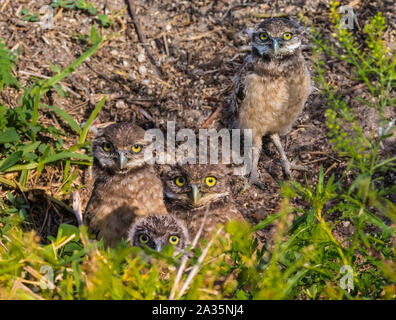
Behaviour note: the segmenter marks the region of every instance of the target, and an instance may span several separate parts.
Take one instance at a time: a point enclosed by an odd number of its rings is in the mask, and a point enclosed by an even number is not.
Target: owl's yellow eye
[[[215,177],[209,176],[208,178],[207,176],[205,181],[207,186],[212,187],[216,184],[217,180]]]
[[[264,32],[260,33],[259,36],[260,40],[264,41],[268,39],[268,34]]]
[[[150,238],[145,234],[141,234],[139,237],[139,242],[142,244],[146,244],[148,243]]]
[[[136,145],[132,146],[132,151],[135,153],[139,153],[142,149],[142,145],[134,144]]]
[[[283,34],[283,38],[286,40],[290,40],[292,38],[292,34],[288,32],[287,32]]]
[[[184,185],[186,183],[186,179],[184,177],[180,176],[178,177],[176,177],[175,181],[176,185],[180,187]]]
[[[178,236],[174,235],[173,235],[169,237],[169,243],[173,245],[177,245],[179,243],[180,239]]]
[[[107,142],[108,143],[104,143],[102,146],[103,150],[106,152],[110,152],[113,148],[112,144]]]

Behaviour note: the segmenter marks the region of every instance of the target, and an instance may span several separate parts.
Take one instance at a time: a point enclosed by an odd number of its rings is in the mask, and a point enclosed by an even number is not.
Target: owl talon
[[[289,179],[291,176],[291,170],[306,171],[308,171],[308,168],[304,166],[300,165],[296,165],[294,162],[294,160],[292,163],[288,161],[282,161],[282,165],[284,172]]]
[[[263,190],[265,190],[265,183],[261,182],[257,176],[252,176],[252,174],[249,178],[249,183],[250,185],[254,185],[260,189]]]

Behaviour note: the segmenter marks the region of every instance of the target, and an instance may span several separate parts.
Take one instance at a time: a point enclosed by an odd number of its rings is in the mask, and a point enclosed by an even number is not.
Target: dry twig
[[[198,272],[200,267],[201,267],[202,263],[208,252],[213,243],[214,239],[216,239],[219,234],[223,229],[225,227],[221,227],[212,238],[203,251],[197,262],[197,263],[193,268],[189,274],[184,284],[177,297],[178,298],[179,298],[183,295]]]
[[[140,26],[139,20],[136,14],[136,8],[135,4],[133,0],[127,0],[129,12],[134,24],[136,32],[138,36],[139,40],[142,44],[145,50],[150,62],[152,65],[158,77],[162,77],[163,75],[161,71],[157,66],[153,57],[147,45],[147,39]]]
[[[222,101],[220,104],[211,116],[202,124],[201,129],[203,129],[209,126],[219,114],[224,108],[224,104]]]
[[[170,296],[169,295],[169,300],[173,300],[180,281],[186,267],[187,262],[188,260],[188,256],[184,255],[180,266],[173,285]],[[207,218],[208,210],[207,210],[205,214],[204,218],[198,231],[194,239],[190,250],[193,250],[197,244],[200,237]]]

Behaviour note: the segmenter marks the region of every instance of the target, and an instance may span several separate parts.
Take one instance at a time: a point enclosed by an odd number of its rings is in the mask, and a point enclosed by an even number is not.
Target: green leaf
[[[4,160],[1,163],[0,168],[0,172],[4,171],[9,168],[16,164],[20,159],[22,155],[22,152],[19,151],[12,154]]]
[[[5,130],[5,131],[0,133],[0,144],[10,143],[19,141],[20,139],[20,138],[15,128],[14,127],[10,127]]]
[[[96,14],[96,9],[93,5],[92,3],[88,3],[86,10],[92,15]]]
[[[40,142],[36,142],[34,143],[28,143],[18,147],[17,151],[22,151],[25,155],[25,153],[29,153],[35,151],[40,144]]]
[[[99,102],[91,114],[86,123],[81,134],[80,135],[79,144],[83,144],[85,141],[86,137],[88,133],[89,128],[92,123],[103,106],[106,100],[107,96],[104,96]]]
[[[43,163],[46,164],[52,162],[58,161],[58,160],[74,158],[78,159],[87,160],[91,160],[91,157],[87,155],[77,153],[69,152],[65,151],[65,152],[58,153],[54,155],[48,157],[44,159]]]
[[[23,160],[28,161],[28,162],[36,160],[39,157],[36,154],[29,152],[22,155]]]
[[[51,69],[54,73],[58,73],[57,74],[61,72],[61,68],[58,66],[51,63],[49,63],[49,65]]]
[[[40,108],[43,108],[48,109],[54,112],[55,113],[70,126],[73,130],[79,134],[80,134],[82,130],[78,123],[66,112],[62,109],[58,107],[54,106],[44,105],[45,104],[40,104]]]
[[[103,27],[107,27],[111,25],[111,23],[110,19],[107,15],[103,14],[100,14],[96,17],[98,18],[100,22]]]
[[[12,72],[16,58],[10,51],[6,49],[4,43],[0,42],[0,84],[2,81],[5,85],[20,88],[20,85],[18,81],[13,77]]]
[[[267,216],[264,220],[260,222],[255,226],[251,229],[252,232],[257,230],[262,229],[273,222],[281,216],[283,214],[280,212],[278,213],[277,213]]]
[[[102,40],[97,31],[95,27],[93,26],[92,26],[90,34],[90,39],[93,45],[95,45],[101,42]]]
[[[0,183],[2,183],[12,187],[12,188],[16,188],[16,184],[12,181],[3,177],[4,176],[0,176]]]
[[[63,237],[67,237],[67,238],[74,234],[75,236],[76,237],[72,240],[75,241],[79,241],[80,237],[79,234],[79,228],[73,225],[67,224],[61,224],[59,227],[56,241],[58,241]]]
[[[33,169],[37,168],[38,164],[36,163],[28,163],[30,164],[14,165],[10,168],[3,170],[6,172],[20,171],[25,170]]]

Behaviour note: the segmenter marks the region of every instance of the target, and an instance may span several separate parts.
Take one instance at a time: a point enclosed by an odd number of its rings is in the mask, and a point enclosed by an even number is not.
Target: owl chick
[[[161,251],[165,245],[173,245],[175,248],[175,252],[181,252],[186,249],[186,248],[190,242],[188,231],[183,222],[170,215],[150,215],[138,218],[129,230],[128,233],[128,238],[132,246],[137,246],[142,247],[146,245],[154,250]]]
[[[105,245],[113,246],[123,238],[127,238],[127,232],[136,217],[149,215],[154,212],[161,214],[167,214],[163,199],[162,183],[155,173],[153,167],[147,164],[144,159],[144,151],[148,144],[144,139],[145,130],[132,123],[116,123],[105,128],[97,134],[93,142],[93,173],[95,181],[93,191],[82,219],[89,229],[98,238],[103,238]]]
[[[258,180],[258,163],[261,151],[262,137],[269,134],[280,155],[285,174],[290,177],[291,169],[306,170],[301,166],[297,166],[289,162],[280,141],[279,134],[286,134],[302,110],[311,90],[311,78],[301,50],[302,36],[302,28],[298,23],[282,18],[273,18],[265,20],[249,31],[251,42],[252,52],[248,57],[241,69],[234,79],[235,87],[231,102],[231,110],[235,110],[237,103],[237,96],[242,92],[243,97],[239,107],[237,123],[240,129],[252,129],[253,133],[252,166],[249,182],[261,184]]]
[[[218,223],[224,224],[231,220],[236,220],[243,221],[244,219],[233,203],[232,200],[226,168],[221,165],[184,164],[173,167],[165,173],[163,178],[164,186],[164,193],[167,200],[168,211],[186,223],[190,236],[194,238],[202,224],[205,216],[207,214],[201,237],[207,237]]]

